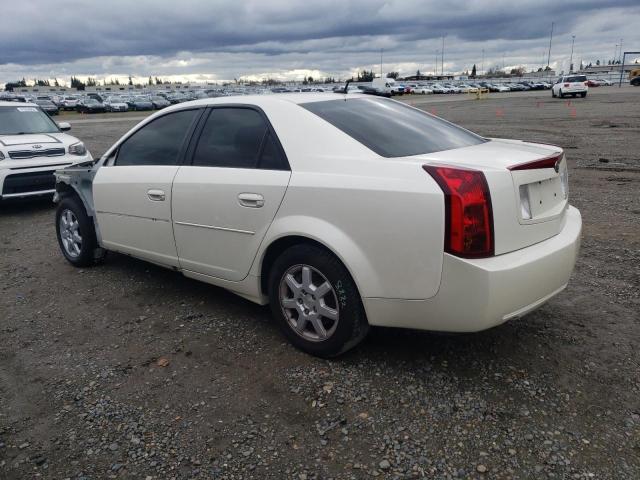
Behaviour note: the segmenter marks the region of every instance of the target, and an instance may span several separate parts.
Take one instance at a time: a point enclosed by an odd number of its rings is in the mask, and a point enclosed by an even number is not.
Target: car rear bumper
[[[484,330],[522,316],[539,307],[566,287],[574,267],[579,249],[582,223],[579,211],[570,206],[566,213],[565,224],[559,234],[542,242],[517,251],[485,259],[462,259],[448,254],[444,255],[441,285],[438,292],[434,297],[424,300],[413,300],[374,298],[364,298],[363,301],[370,325],[453,332],[471,332]]]

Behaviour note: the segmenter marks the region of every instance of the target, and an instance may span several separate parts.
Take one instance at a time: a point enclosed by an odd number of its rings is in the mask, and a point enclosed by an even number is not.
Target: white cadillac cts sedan
[[[359,343],[372,325],[455,332],[471,332],[486,329],[526,314],[566,288],[580,244],[581,216],[568,202],[567,163],[559,147],[510,140],[486,139],[422,111],[388,99],[364,95],[286,94],[208,99],[176,105],[150,116],[122,137],[96,164],[57,171],[57,235],[63,255],[76,267],[97,263],[109,249],[180,271],[185,275],[225,288],[252,301],[270,305],[275,319],[292,344],[316,356],[336,356]]]

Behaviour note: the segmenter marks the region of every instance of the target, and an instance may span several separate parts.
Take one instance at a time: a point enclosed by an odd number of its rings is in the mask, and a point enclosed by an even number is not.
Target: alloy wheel
[[[326,340],[333,335],[337,327],[339,319],[339,306],[336,293],[332,285],[320,271],[310,265],[294,265],[285,272],[280,281],[279,298],[282,311],[290,326],[298,335],[307,340],[318,342]]]
[[[79,223],[77,218],[73,212],[69,209],[66,209],[61,212],[59,224],[60,237],[65,251],[70,257],[75,258],[80,255],[82,247],[82,237],[79,231]]]

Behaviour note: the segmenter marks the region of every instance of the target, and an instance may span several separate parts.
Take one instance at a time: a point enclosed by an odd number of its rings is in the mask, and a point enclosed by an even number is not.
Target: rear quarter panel
[[[442,267],[444,226],[444,210],[443,195],[430,177],[418,165],[399,165],[385,176],[381,175],[360,175],[321,174],[309,172],[294,172],[281,207],[265,238],[258,258],[261,258],[269,244],[281,237],[289,235],[300,235],[320,242],[336,254],[350,271],[363,297],[422,299],[433,297],[439,288]]]

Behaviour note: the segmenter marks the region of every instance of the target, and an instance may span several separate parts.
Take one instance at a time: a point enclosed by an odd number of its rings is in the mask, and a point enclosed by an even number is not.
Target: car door
[[[191,161],[180,168],[173,183],[173,199],[172,214],[179,261],[183,269],[231,281],[240,281],[246,277],[262,240],[282,201],[290,178],[290,169],[283,150],[264,113],[257,109],[244,106],[223,106],[210,109],[203,121],[188,154]]]
[[[182,159],[187,140],[201,111],[196,109],[189,109],[170,113],[157,118],[136,131],[121,144],[106,164],[99,169],[93,182],[94,205],[103,244],[105,248],[125,253],[164,265],[178,266],[177,255],[171,221],[171,186]]]

